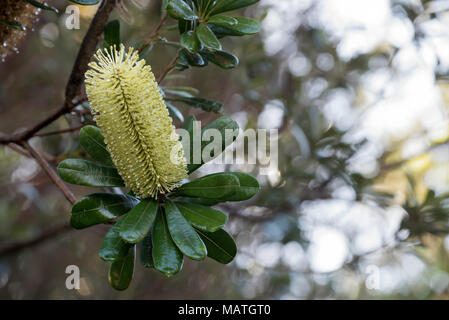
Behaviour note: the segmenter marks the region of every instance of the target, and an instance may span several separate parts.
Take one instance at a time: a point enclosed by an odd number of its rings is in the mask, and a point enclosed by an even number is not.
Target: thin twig
[[[68,133],[80,130],[82,128],[87,125],[96,123],[92,121],[89,122],[75,127],[51,131],[41,133],[37,133],[33,136],[47,136],[59,134]]]
[[[160,84],[168,74],[174,67],[178,58],[178,55],[176,55],[170,62],[162,73],[158,76],[157,81]]]
[[[25,141],[21,143],[36,160],[47,174],[52,181],[56,184],[63,193],[66,198],[72,205],[76,202],[76,198],[74,195],[60,178],[52,168],[51,168],[49,164],[39,152],[32,147],[29,143]]]
[[[166,12],[161,19],[158,24],[155,28],[151,33],[146,42],[139,48],[138,52],[139,54],[146,48],[150,45],[152,41],[158,34],[161,28],[168,16],[168,15]]]

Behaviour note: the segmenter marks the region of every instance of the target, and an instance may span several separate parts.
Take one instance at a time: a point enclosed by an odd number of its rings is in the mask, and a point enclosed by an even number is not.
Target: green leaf
[[[238,131],[239,127],[237,122],[228,117],[224,116],[217,119],[204,128],[201,132],[201,154],[202,156],[203,149],[207,147],[212,147],[213,149],[222,150],[214,154],[210,154],[210,159],[204,159],[201,157],[201,163],[193,163],[193,157],[190,158],[190,162],[187,166],[188,172],[189,174],[193,172],[203,165],[206,162],[221,154],[229,145],[233,143],[238,135]],[[208,141],[207,139],[203,138],[208,129],[215,129],[219,131],[221,135],[221,141]],[[190,143],[191,152],[193,152],[193,142]],[[228,134],[233,133],[235,134]]]
[[[23,31],[27,30],[26,29],[26,27],[20,23],[16,21],[7,21],[0,19],[0,23],[12,28],[15,29]]]
[[[103,136],[101,132],[100,128],[92,125],[84,126],[80,131],[79,136],[79,142],[83,148],[91,158],[99,162],[109,166],[113,166],[113,162],[108,151],[107,151]]]
[[[107,261],[117,261],[123,259],[132,245],[125,242],[121,239],[120,235],[120,231],[122,220],[117,221],[106,234],[101,247],[99,251],[99,255],[102,260]]]
[[[132,280],[134,272],[135,261],[136,251],[136,247],[134,246],[128,252],[126,256],[123,259],[113,262],[110,267],[108,276],[108,280],[110,284],[114,289],[122,291],[128,288]]]
[[[196,33],[199,40],[206,48],[213,50],[220,50],[223,48],[222,47],[219,41],[215,35],[212,31],[207,25],[201,24],[199,25],[198,25]]]
[[[124,186],[124,183],[116,168],[97,164],[90,161],[79,159],[66,159],[59,164],[57,170],[60,177],[65,181],[74,184],[95,187],[107,187]]]
[[[193,52],[197,52],[200,48],[201,45],[197,37],[195,32],[190,30],[186,32],[181,35],[180,42],[181,46],[187,49],[188,51]]]
[[[100,0],[70,0],[71,2],[81,5],[94,5],[98,4]]]
[[[217,3],[211,11],[211,14],[215,15],[224,12],[230,11],[249,6],[253,4],[258,2],[260,0],[219,0],[221,1],[217,1]]]
[[[115,45],[118,49],[119,47],[121,42],[120,37],[120,22],[117,20],[112,20],[105,26],[104,33],[104,39],[108,44],[109,46],[113,46]]]
[[[214,173],[197,179],[190,182],[184,184],[177,190],[177,194],[184,196],[193,197],[198,197],[210,199],[220,199],[234,195],[237,191],[239,187],[239,180],[235,175],[226,173]]]
[[[240,186],[235,194],[229,197],[225,197],[226,201],[241,201],[249,199],[260,191],[260,186],[256,178],[249,174],[240,172],[229,172],[238,178]]]
[[[176,205],[184,217],[196,228],[205,231],[209,232],[213,232],[225,226],[227,219],[227,215],[219,211],[206,206],[202,206],[202,205],[179,202],[176,202]]]
[[[165,218],[162,212],[159,210],[153,227],[152,238],[152,246],[153,244],[152,255],[155,269],[168,276],[171,276],[177,273],[182,269],[183,261],[183,254],[179,250],[173,241],[170,235]]]
[[[217,199],[212,199],[198,198],[180,197],[176,197],[176,199],[175,199],[178,204],[178,202],[185,203],[194,204],[206,206],[213,206],[221,202],[223,202],[223,200]]]
[[[210,100],[203,98],[194,97],[190,98],[167,98],[164,100],[176,102],[181,102],[187,105],[192,107],[199,108],[207,112],[214,112],[218,113],[221,110],[222,104],[218,102]]]
[[[207,20],[208,25],[209,24],[220,25],[231,25],[229,26],[235,25],[239,22],[238,21],[236,18],[229,16],[220,15],[222,16],[213,16]]]
[[[179,109],[167,102],[166,101],[166,106],[168,110],[170,115],[175,118],[179,120],[180,122],[184,122],[184,118],[183,115]]]
[[[39,2],[35,0],[25,0],[25,1],[38,8],[45,10],[53,11],[53,12],[57,13],[59,12],[56,8],[46,4]]]
[[[165,203],[165,211],[168,228],[171,236],[175,244],[184,255],[194,260],[202,260],[206,258],[207,252],[206,248],[201,239],[176,206],[171,200],[167,199]]]
[[[231,262],[234,258],[237,252],[237,247],[233,239],[227,232],[222,229],[220,229],[212,233],[205,232],[200,230],[197,230],[198,233],[207,247],[208,255],[211,258],[223,264],[227,264]]]
[[[184,65],[188,65],[200,67],[203,67],[208,65],[208,61],[203,58],[199,53],[191,53],[187,50],[186,49],[182,49],[178,52],[179,58],[179,62]]]
[[[139,203],[137,199],[131,196],[108,193],[94,193],[84,197],[73,205],[71,212],[70,222],[72,227],[76,229],[82,229],[97,224],[111,222],[115,220],[118,217],[126,213]]]
[[[238,57],[234,55],[224,51],[206,52],[204,51],[199,53],[209,61],[224,69],[230,69],[235,67],[238,65],[239,61]]]
[[[178,20],[182,19],[183,20],[195,20],[198,18],[188,4],[181,0],[172,0],[168,2],[167,9],[168,14],[173,18]]]
[[[217,37],[232,36],[241,36],[255,34],[260,31],[260,24],[256,20],[248,18],[242,17],[234,17],[239,22],[235,25],[231,25],[225,24],[216,25],[216,24],[211,25],[211,29]]]
[[[152,237],[151,230],[144,238],[141,245],[140,254],[140,260],[142,264],[145,268],[154,268],[154,263],[152,255],[152,251],[153,247],[152,242]]]
[[[150,199],[144,199],[130,211],[126,215],[122,220],[120,231],[120,235],[123,240],[129,243],[137,243],[141,241],[150,230],[153,223],[155,219],[158,207],[157,201]]]

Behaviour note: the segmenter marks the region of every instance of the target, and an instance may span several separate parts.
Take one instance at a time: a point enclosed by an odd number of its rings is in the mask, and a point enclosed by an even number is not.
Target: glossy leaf
[[[117,20],[112,20],[105,26],[104,33],[104,40],[107,42],[109,46],[113,46],[114,44],[118,49],[119,47],[121,42],[120,37],[120,22]]]
[[[84,126],[80,131],[79,136],[79,142],[83,148],[91,158],[97,161],[109,166],[113,166],[113,163],[109,153],[106,148],[103,135],[102,134],[100,128],[92,125]]]
[[[192,9],[185,1],[181,0],[172,0],[168,2],[167,9],[168,14],[173,18],[179,20],[179,19],[186,20],[194,20],[198,18],[195,14]]]
[[[152,254],[153,245],[152,244],[152,235],[151,230],[144,238],[141,244],[140,253],[140,260],[142,264],[145,268],[154,268],[154,264]]]
[[[217,37],[230,36],[241,36],[255,34],[260,31],[260,24],[256,20],[248,18],[242,17],[234,17],[239,22],[235,25],[229,25],[225,24],[219,25],[211,25],[211,29]]]
[[[209,232],[213,232],[225,226],[227,219],[227,215],[219,211],[206,206],[196,204],[186,203],[176,201],[176,205],[184,217],[196,228],[205,231]]]
[[[224,12],[230,11],[249,6],[253,4],[258,2],[260,0],[219,0],[221,1],[217,1],[217,3],[211,11],[212,12],[210,13],[215,15]]]
[[[107,187],[124,186],[124,182],[118,173],[117,169],[113,167],[101,165],[90,161],[79,159],[66,159],[59,164],[57,169],[60,177],[65,181],[74,184],[95,187]]]
[[[177,273],[182,269],[183,261],[183,255],[171,238],[163,212],[159,211],[155,219],[152,235],[152,255],[155,269],[168,276],[171,276]]]
[[[97,224],[111,222],[115,220],[115,219],[131,210],[139,201],[135,198],[131,196],[108,193],[95,193],[83,197],[83,198],[74,204],[71,210],[70,225],[76,229],[82,229]]]
[[[120,236],[120,230],[123,219],[121,219],[114,224],[106,234],[101,247],[99,251],[99,255],[102,260],[107,261],[118,261],[124,258],[127,253],[129,249],[132,245],[123,241]]]
[[[206,258],[207,252],[206,248],[201,239],[173,202],[167,199],[165,203],[165,211],[168,228],[171,236],[175,244],[184,255],[194,260],[202,260]]]
[[[234,142],[238,135],[238,131],[239,127],[237,122],[228,117],[224,116],[217,119],[204,128],[201,132],[202,137],[201,142],[201,155],[204,148],[208,147],[212,147],[212,149],[222,150],[214,154],[210,154],[210,159],[205,159],[201,156],[201,163],[194,163],[192,156],[190,163],[186,166],[189,174],[193,172],[200,167],[206,162],[221,154],[228,146]],[[221,141],[213,141],[213,139],[205,139],[204,136],[208,129],[215,129],[219,131],[221,135]],[[193,146],[192,142],[190,145]],[[192,151],[194,149],[191,147]],[[228,134],[233,133],[235,134]]]
[[[199,25],[198,25],[196,33],[199,40],[206,48],[213,50],[220,50],[223,48],[222,47],[219,41],[215,35],[212,31],[207,25],[201,24]]]
[[[136,251],[136,246],[133,246],[128,252],[126,256],[123,259],[113,262],[110,267],[108,276],[108,280],[110,284],[114,289],[122,291],[128,288],[132,280],[134,272],[135,261]]]
[[[123,219],[120,229],[120,237],[125,241],[129,243],[137,243],[141,241],[150,230],[152,226],[155,219],[158,208],[158,202],[152,199],[144,199],[137,205],[133,209],[129,211]]]
[[[207,22],[208,24],[221,25],[231,25],[229,26],[235,25],[239,22],[238,21],[236,18],[229,16],[219,15],[215,15],[208,19]]]
[[[203,67],[208,65],[208,61],[203,58],[203,56],[198,53],[192,53],[186,50],[187,49],[183,49],[178,52],[179,57],[179,62],[184,65],[188,65],[200,67]]]
[[[225,173],[214,173],[197,179],[187,183],[183,185],[177,190],[177,194],[190,197],[196,197],[218,199],[229,197],[237,192],[239,185],[239,181],[237,177],[231,174]]]
[[[185,98],[191,98],[195,95],[199,94],[199,90],[191,87],[164,87],[163,89],[166,94],[169,94]]]
[[[98,4],[100,0],[70,0],[71,2],[81,5],[94,5]]]
[[[60,12],[54,7],[35,0],[25,0],[25,1],[38,8],[45,10],[46,10],[52,11],[56,13]]]
[[[206,206],[213,206],[221,202],[223,202],[223,200],[217,199],[211,199],[199,198],[181,197],[177,197],[176,200],[176,202],[186,203],[195,204]]]
[[[224,198],[228,201],[239,201],[248,200],[260,191],[260,186],[256,178],[249,174],[240,172],[229,172],[236,176],[239,180],[240,185],[237,191],[234,195]]]
[[[228,264],[234,259],[237,252],[237,247],[233,239],[227,232],[222,229],[220,229],[212,233],[205,232],[200,230],[197,230],[198,233],[207,247],[208,255],[211,258],[223,264]]]
[[[190,30],[186,32],[181,35],[180,42],[181,46],[191,52],[196,52],[200,49],[201,45],[201,44],[198,39],[195,32]]]
[[[230,69],[235,67],[238,65],[239,61],[238,57],[234,55],[224,51],[206,52],[204,51],[200,53],[200,54],[209,61],[224,69]]]
[[[218,113],[221,109],[222,108],[222,104],[218,102],[210,100],[203,98],[194,97],[190,98],[183,98],[179,97],[181,98],[167,98],[164,100],[176,102],[181,102],[187,105],[192,107],[199,108],[207,112],[214,112]]]

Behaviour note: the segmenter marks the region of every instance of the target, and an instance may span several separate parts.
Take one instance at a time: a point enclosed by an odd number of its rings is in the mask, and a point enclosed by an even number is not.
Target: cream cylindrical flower
[[[179,181],[186,177],[186,161],[184,157],[182,146],[154,76],[149,65],[145,65],[145,60],[139,60],[138,52],[131,48],[126,52],[122,44],[119,51],[114,46],[109,50],[98,50],[94,57],[96,61],[88,65],[92,68],[86,72],[86,91],[92,110],[95,114],[95,119],[104,136],[106,145],[113,161],[128,188],[141,198],[153,197],[157,198],[158,194],[163,194],[173,189]]]

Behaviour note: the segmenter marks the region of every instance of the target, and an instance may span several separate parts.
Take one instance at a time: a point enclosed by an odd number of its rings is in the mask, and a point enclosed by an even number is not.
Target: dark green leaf
[[[237,247],[233,239],[227,232],[222,229],[220,229],[212,233],[205,232],[200,230],[197,230],[198,233],[207,247],[208,255],[211,258],[223,264],[230,263],[234,258],[237,252]]]
[[[229,172],[236,176],[239,180],[240,185],[236,193],[229,197],[225,197],[226,201],[241,201],[249,199],[253,196],[260,191],[260,186],[256,178],[249,174],[240,172]]]
[[[91,158],[104,164],[109,166],[113,166],[113,163],[109,153],[106,148],[103,135],[102,136],[101,131],[97,126],[89,125],[84,127],[80,130],[79,137],[79,142],[83,148]]]
[[[188,4],[181,0],[172,0],[168,2],[167,9],[168,14],[173,18],[179,20],[181,19],[186,20],[195,20],[198,18]]]
[[[124,183],[116,168],[97,164],[90,161],[79,159],[66,159],[59,164],[57,169],[60,177],[65,181],[74,184],[95,187],[107,187],[124,186]]]
[[[225,148],[234,142],[238,135],[238,131],[239,127],[237,122],[228,117],[224,116],[217,119],[204,128],[201,132],[201,155],[202,155],[205,148],[212,149],[209,159],[205,159],[201,156],[199,163],[198,163],[197,159],[191,157],[187,167],[189,174],[196,170],[200,167],[205,163],[211,160],[221,154]],[[221,141],[217,140],[217,141],[212,140],[212,138],[206,136],[208,129],[215,129],[219,131],[221,135]],[[191,153],[194,150],[192,142],[190,145]]]
[[[16,21],[7,21],[0,19],[0,23],[12,28],[15,29],[23,31],[27,30],[26,29],[26,27],[20,23]]]
[[[227,215],[219,211],[206,206],[201,205],[182,202],[176,202],[176,205],[179,209],[182,214],[194,227],[204,231],[211,232],[216,231],[221,228],[226,224],[227,220]]]
[[[178,54],[180,63],[187,65],[195,66],[199,67],[203,67],[208,65],[208,62],[198,53],[192,53],[185,49],[181,49]]]
[[[198,25],[196,33],[199,40],[206,48],[213,50],[220,50],[223,48],[222,47],[219,41],[215,35],[212,31],[207,25],[201,24],[199,25]]]
[[[210,100],[203,98],[193,97],[191,98],[166,98],[167,101],[181,102],[189,106],[197,108],[201,108],[203,110],[207,112],[211,112],[212,111],[217,113],[221,110],[222,104],[218,102]]]
[[[206,258],[207,252],[206,248],[201,239],[173,202],[167,199],[165,203],[165,211],[169,232],[175,244],[184,255],[194,260],[202,260]]]
[[[70,222],[72,227],[76,229],[82,229],[92,225],[114,221],[118,217],[130,211],[134,206],[138,204],[138,200],[132,196],[107,193],[94,193],[84,197],[73,205],[71,212]]]
[[[195,204],[207,206],[213,206],[221,202],[223,202],[223,200],[219,199],[213,199],[197,198],[181,197],[177,197],[176,200],[176,202],[180,202],[185,203]]]
[[[120,231],[122,220],[117,221],[106,234],[101,247],[99,251],[99,255],[102,260],[107,261],[117,261],[123,259],[132,245],[125,242],[121,239],[120,235]]]
[[[232,195],[236,193],[239,187],[239,180],[235,175],[226,173],[214,173],[197,179],[193,181],[187,183],[183,185],[177,190],[177,194],[190,197],[196,197],[217,199],[221,199]]]
[[[53,12],[57,13],[59,12],[56,8],[46,4],[40,2],[35,0],[25,0],[25,1],[38,8],[45,10],[53,11]]]
[[[141,241],[150,230],[153,223],[155,219],[158,207],[157,201],[150,199],[144,199],[130,211],[126,215],[122,220],[120,231],[120,235],[122,239],[129,243],[137,243]]]
[[[235,25],[229,25],[225,24],[219,25],[211,25],[211,30],[215,33],[217,37],[232,36],[241,36],[255,34],[260,31],[260,24],[255,20],[249,18],[241,17],[234,17],[239,22]]]
[[[177,273],[181,270],[183,263],[183,254],[179,250],[171,238],[164,215],[161,211],[159,211],[154,224],[152,235],[152,246],[153,244],[152,255],[155,269],[163,273],[168,276],[171,276]]]
[[[217,15],[218,16],[213,16],[209,19],[207,21],[208,24],[221,25],[231,25],[229,26],[235,25],[239,22],[238,21],[236,18],[228,16],[224,16],[224,15],[219,16]]]
[[[118,49],[119,47],[121,42],[120,37],[120,22],[117,20],[112,20],[105,26],[104,33],[104,39],[108,44],[109,46],[113,46],[115,45]]]
[[[145,268],[154,268],[154,264],[152,254],[152,247],[153,249],[152,240],[152,235],[151,230],[144,238],[141,244],[140,255],[140,260],[142,264]]]
[[[180,42],[181,46],[185,48],[191,52],[197,52],[200,48],[201,45],[197,37],[195,32],[190,30],[182,34],[181,37]]]
[[[217,3],[211,11],[211,14],[218,14],[224,12],[235,10],[244,7],[249,6],[253,4],[258,2],[260,0],[219,0],[221,1],[217,1]]]
[[[134,272],[135,260],[136,252],[136,248],[134,245],[128,252],[126,256],[123,259],[113,262],[110,267],[108,276],[108,280],[110,284],[114,289],[122,291],[128,288],[132,280]]]
[[[207,52],[203,51],[203,52],[199,53],[205,58],[220,67],[224,69],[230,69],[235,67],[238,65],[239,61],[238,57],[234,55],[224,51]]]
[[[100,0],[70,0],[71,2],[81,5],[94,5],[98,4]]]

